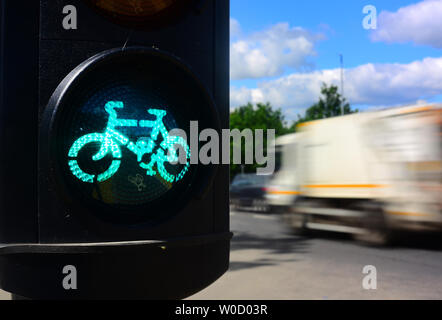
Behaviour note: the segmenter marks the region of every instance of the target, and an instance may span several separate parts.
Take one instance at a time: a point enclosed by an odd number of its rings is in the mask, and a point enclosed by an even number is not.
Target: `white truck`
[[[271,207],[285,213],[291,225],[299,232],[304,233],[310,229],[341,232],[354,234],[357,238],[371,243],[382,244],[389,242],[397,230],[442,230],[442,182],[441,107],[436,106],[411,106],[371,112],[367,112],[316,121],[303,124],[299,127],[298,133],[278,138],[276,148],[280,162],[279,169],[270,182],[267,192],[266,200]]]

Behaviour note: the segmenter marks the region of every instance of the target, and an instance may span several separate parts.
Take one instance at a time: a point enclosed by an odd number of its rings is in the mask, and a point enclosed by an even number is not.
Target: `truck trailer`
[[[363,241],[374,244],[385,244],[391,242],[400,231],[442,231],[442,178],[441,109],[439,104],[431,106],[412,106],[360,113],[304,123],[299,126],[296,134],[285,136],[277,140],[276,145],[280,167],[269,184],[266,199],[273,210],[282,212],[292,227],[299,233],[306,234],[310,230],[318,230],[348,233]]]

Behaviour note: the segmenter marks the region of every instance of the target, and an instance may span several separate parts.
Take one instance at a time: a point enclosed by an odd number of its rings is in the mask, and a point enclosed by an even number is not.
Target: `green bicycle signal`
[[[117,113],[116,109],[124,109],[124,104],[120,101],[108,101],[105,106],[105,110],[109,115],[107,126],[104,133],[93,133],[85,135],[76,140],[70,149],[68,154],[69,160],[68,165],[73,175],[81,181],[86,183],[103,182],[109,179],[117,173],[121,165],[122,157],[121,146],[127,147],[130,151],[136,155],[139,166],[143,169],[145,169],[148,176],[155,176],[158,174],[166,181],[170,183],[181,181],[189,169],[191,156],[189,147],[184,138],[177,136],[171,136],[163,123],[163,118],[167,115],[166,111],[158,109],[148,109],[147,112],[151,115],[156,117],[156,121],[144,120],[118,119]],[[96,175],[88,174],[81,169],[78,162],[79,151],[89,143],[100,143],[100,150],[92,157],[92,161],[99,161],[105,158],[110,153],[112,157],[112,161],[108,169],[103,173]],[[135,143],[131,141],[116,129],[119,127],[128,127],[151,128],[150,138],[146,140],[140,140]],[[177,163],[179,159],[178,156],[176,146],[181,146],[185,153],[186,164],[182,170],[177,174],[171,174],[166,170],[165,163]],[[156,141],[161,133],[163,140],[155,153]],[[143,156],[151,154],[150,161],[147,163],[143,162]]]

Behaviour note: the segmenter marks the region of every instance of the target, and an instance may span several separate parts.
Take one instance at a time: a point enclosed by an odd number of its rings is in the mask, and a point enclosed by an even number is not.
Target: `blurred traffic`
[[[231,208],[235,210],[248,210],[258,212],[268,212],[269,210],[266,199],[266,187],[271,179],[267,176],[261,176],[254,174],[238,174],[233,180],[230,186],[230,200]]]
[[[299,234],[308,235],[310,230],[318,230],[352,234],[358,240],[371,244],[383,245],[393,243],[396,237],[404,231],[422,232],[442,230],[442,117],[440,105],[426,106],[412,106],[360,113],[303,123],[298,126],[296,133],[283,136],[276,140],[276,152],[277,170],[273,176],[267,178],[250,175],[238,175],[233,181],[231,187],[231,205],[235,208],[245,208],[272,213],[280,213],[291,228]]]

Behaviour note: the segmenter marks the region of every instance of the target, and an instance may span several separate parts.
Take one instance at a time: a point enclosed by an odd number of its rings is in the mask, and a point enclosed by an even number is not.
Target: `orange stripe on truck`
[[[426,216],[430,216],[429,214],[421,213],[405,212],[387,211],[387,213],[391,215],[404,216],[412,216],[417,217]]]
[[[343,184],[341,185],[306,185],[302,187],[307,188],[313,189],[318,188],[363,188],[372,189],[379,188],[383,188],[388,187],[384,185],[368,184]]]
[[[296,196],[301,194],[301,192],[297,191],[286,191],[271,189],[267,189],[267,193],[270,194],[280,195],[291,196]]]
[[[302,192],[294,191],[283,191],[272,190],[268,191],[269,194],[278,195],[300,195],[301,193]]]
[[[406,109],[399,112],[401,114],[408,114],[413,113],[424,112],[428,111],[433,110],[433,106],[431,105],[427,106],[419,106]]]

